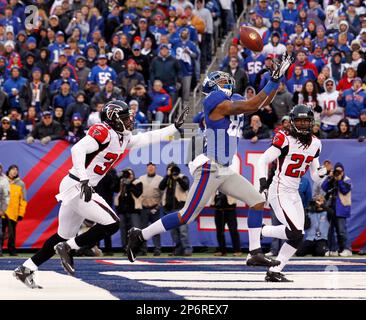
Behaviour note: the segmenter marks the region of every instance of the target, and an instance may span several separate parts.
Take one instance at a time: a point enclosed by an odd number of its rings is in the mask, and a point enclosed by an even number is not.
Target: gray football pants
[[[189,191],[185,206],[179,211],[181,223],[191,223],[208,203],[210,199],[216,192],[218,190],[226,195],[233,197],[246,203],[250,207],[252,207],[259,203],[264,203],[265,200],[249,181],[239,174],[233,171],[231,168],[222,166],[214,162],[209,161],[198,168],[193,172],[194,182]]]

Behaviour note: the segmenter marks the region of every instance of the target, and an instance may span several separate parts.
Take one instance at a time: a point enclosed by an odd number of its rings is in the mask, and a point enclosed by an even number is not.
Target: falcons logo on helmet
[[[106,110],[105,111],[108,119],[113,120],[113,117],[116,113],[116,115],[123,110],[120,106],[113,104],[108,104],[110,105],[106,106]]]

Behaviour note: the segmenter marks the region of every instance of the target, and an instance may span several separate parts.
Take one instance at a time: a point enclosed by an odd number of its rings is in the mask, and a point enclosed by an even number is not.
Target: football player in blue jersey
[[[194,221],[214,193],[218,190],[223,193],[245,202],[252,209],[248,218],[249,234],[249,254],[247,260],[247,266],[277,266],[279,262],[264,256],[261,249],[260,240],[262,221],[261,211],[265,203],[264,197],[256,190],[252,184],[241,175],[237,173],[230,167],[233,157],[237,151],[237,144],[240,132],[242,116],[256,112],[263,105],[269,104],[275,96],[279,85],[279,81],[293,62],[293,58],[285,54],[275,63],[271,75],[271,79],[259,94],[248,100],[240,99],[236,96],[232,97],[235,81],[228,73],[217,71],[210,73],[203,83],[203,93],[208,96],[203,101],[206,128],[205,132],[206,144],[203,153],[197,156],[189,165],[194,181],[188,195],[185,206],[180,210],[165,216],[161,219],[142,230],[135,228],[130,229],[128,233],[127,257],[133,263],[143,243],[155,235]]]

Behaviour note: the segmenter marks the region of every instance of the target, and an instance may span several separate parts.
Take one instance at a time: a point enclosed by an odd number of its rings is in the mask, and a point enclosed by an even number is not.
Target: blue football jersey
[[[89,81],[91,81],[95,83],[99,86],[104,86],[107,81],[111,79],[111,80],[115,81],[116,79],[116,73],[114,69],[108,66],[104,68],[104,69],[97,65],[93,67],[89,75],[88,80]]]
[[[210,158],[215,160],[216,162],[226,166],[230,165],[233,157],[237,152],[238,139],[242,136],[242,130],[244,122],[244,116],[240,115],[226,116],[219,120],[210,120],[209,115],[220,103],[226,100],[234,101],[245,99],[241,96],[235,93],[230,99],[223,91],[213,91],[203,100],[204,113],[206,125],[205,136],[206,144],[204,148],[204,154]]]
[[[249,80],[251,86],[255,86],[255,80],[258,73],[262,70],[264,66],[265,56],[261,54],[257,56],[252,55],[248,56],[244,61],[245,72],[246,71],[247,72]]]

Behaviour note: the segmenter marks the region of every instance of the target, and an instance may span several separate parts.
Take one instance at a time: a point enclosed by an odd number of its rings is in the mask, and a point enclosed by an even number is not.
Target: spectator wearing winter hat
[[[339,51],[336,45],[336,39],[334,34],[332,33],[330,34],[328,34],[326,40],[327,40],[327,44],[326,44],[325,48],[323,48],[326,55],[331,56],[336,52]]]
[[[137,29],[133,35],[133,37],[131,41],[131,44],[133,44],[133,38],[137,37],[141,37],[140,38],[142,42],[144,41],[146,37],[150,37],[153,41],[153,46],[152,46],[154,50],[158,47],[157,46],[154,34],[151,33],[148,28],[148,23],[146,18],[140,18],[138,23],[138,27]]]
[[[1,119],[0,134],[0,141],[11,140],[19,140],[19,135],[17,130],[12,128],[10,120],[10,118],[6,116]]]
[[[41,48],[40,50],[39,59],[37,59],[35,66],[40,68],[43,74],[51,72],[50,71],[51,62],[50,59],[50,53],[48,49],[46,48]]]
[[[147,57],[148,63],[150,67],[152,61],[156,56],[156,54],[152,48],[152,39],[151,39],[148,37],[146,37],[142,47],[141,54]],[[164,38],[162,37],[161,37],[160,40]]]
[[[280,37],[281,37],[279,33],[275,31],[275,32],[272,33],[269,43],[265,45],[262,51],[262,54],[266,55],[271,54],[275,56],[273,57],[278,57],[285,53],[286,51],[286,46],[281,43],[280,42]]]
[[[41,144],[46,145],[52,140],[57,140],[62,138],[62,129],[61,125],[57,122],[53,120],[51,111],[44,111],[42,114],[42,118],[40,122],[36,124],[35,128],[31,133],[26,139],[27,144],[32,144],[36,139],[40,139]]]
[[[62,53],[66,44],[65,41],[65,37],[63,32],[62,31],[58,31],[56,34],[56,40],[54,43],[50,44],[48,48],[51,54],[50,59],[52,61],[55,63],[58,63],[59,58],[61,51]]]
[[[339,122],[344,116],[344,108],[340,107],[337,101],[340,92],[336,90],[336,82],[331,78],[327,78],[324,83],[324,92],[318,96],[319,105],[322,107],[321,118],[320,116],[321,124],[321,128],[327,137],[328,134],[336,129]]]
[[[256,11],[256,14],[262,16],[264,21],[265,25],[270,26],[270,21],[272,20],[273,14],[273,10],[269,7],[268,2],[268,0],[259,0],[258,4],[257,5],[254,10]]]
[[[328,32],[335,32],[338,28],[338,22],[336,10],[337,8],[333,5],[329,5],[326,7],[325,14],[326,16],[324,21],[324,25]]]
[[[169,94],[175,102],[177,94],[178,86],[180,86],[181,80],[181,67],[179,61],[174,57],[170,53],[169,46],[161,45],[159,48],[159,53],[157,57],[153,59],[150,69],[150,83],[153,83],[157,79],[161,80],[163,84],[164,88]],[[169,74],[166,70],[170,70]],[[141,109],[141,102],[140,107]]]
[[[166,27],[164,23],[163,16],[158,14],[156,15],[155,15],[153,19],[154,25],[152,25],[149,27],[149,31],[155,36],[156,44],[159,45],[160,43],[160,41],[161,35],[165,35],[168,34],[167,28]]]
[[[80,90],[75,96],[75,102],[72,103],[67,106],[65,113],[65,121],[66,127],[71,124],[72,117],[74,113],[76,113],[80,114],[81,118],[86,121],[91,111],[91,107],[86,103],[85,102],[86,99],[84,91]]]
[[[29,79],[31,78],[32,70],[35,66],[35,62],[36,62],[34,54],[31,52],[27,52],[25,56],[24,63],[23,67],[21,69],[21,73],[24,78]]]
[[[53,108],[60,107],[61,107],[65,110],[71,104],[75,101],[70,89],[70,84],[68,80],[64,80],[61,85],[60,88],[59,93],[54,96],[52,102],[52,104]]]
[[[317,44],[318,45],[323,49],[326,47],[327,42],[325,34],[325,28],[322,26],[324,25],[318,25],[316,29],[316,37],[312,40],[314,48]]]
[[[42,80],[42,72],[40,68],[34,67],[32,70],[32,75],[29,82],[28,82],[21,88],[19,96],[20,108],[24,112],[31,106],[35,107],[37,113],[45,110],[49,107],[50,103],[50,96],[49,91],[47,87]]]
[[[137,67],[137,63],[133,59],[129,59],[127,62],[127,66],[126,70],[121,72],[117,77],[116,83],[118,87],[122,89],[122,95],[127,95],[129,91],[130,92],[132,88],[139,84],[145,85],[144,77],[143,76],[140,72],[136,71]]]
[[[77,81],[79,88],[84,88],[87,82],[87,80],[91,70],[86,65],[86,59],[84,56],[80,55],[76,57],[75,62],[75,69],[78,77],[78,81]]]
[[[344,73],[346,69],[346,65],[343,63],[342,62],[342,54],[338,51],[333,54],[331,59],[327,66],[329,67],[330,71],[330,77],[334,79],[336,82],[336,84],[338,84]]]
[[[263,35],[263,43],[266,44],[270,41],[273,34],[274,33],[278,33],[280,37],[280,42],[285,42],[287,39],[287,35],[283,26],[281,26],[281,19],[277,17],[274,17],[271,22],[271,26],[268,29]]]
[[[37,41],[35,37],[31,36],[27,38],[26,45],[26,50],[23,54],[22,59],[24,59],[27,53],[31,52],[38,60],[39,56],[39,50],[37,47]]]
[[[22,87],[27,83],[27,79],[24,78],[20,76],[20,70],[18,67],[14,66],[11,69],[10,73],[10,77],[4,83],[3,87],[9,98],[9,104],[11,108],[15,107],[16,108],[20,108],[19,97],[19,93]]]
[[[76,143],[85,136],[85,131],[83,125],[83,119],[80,113],[74,113],[71,118],[70,125],[67,127],[64,138],[67,141],[72,144]]]
[[[107,56],[101,53],[98,57],[98,65],[92,68],[90,74],[88,78],[88,82],[91,82],[95,84],[100,87],[104,87],[105,84],[107,80],[111,79],[111,80],[115,81],[117,77],[115,70],[107,65]]]
[[[142,49],[141,44],[137,43],[134,43],[132,47],[132,56],[129,58],[136,62],[136,71],[137,71],[143,75],[145,83],[147,83],[150,75],[149,72],[149,61],[147,57],[148,56],[142,55],[141,50]],[[147,40],[146,39],[146,38],[150,38],[153,43],[155,40],[151,38],[149,37],[151,36],[146,36],[143,41]]]
[[[349,122],[351,127],[354,127],[359,121],[359,117],[362,109],[366,109],[366,93],[364,89],[363,91],[362,84],[362,78],[357,77],[352,80],[352,87],[341,94],[338,99],[338,103],[340,106],[345,108],[345,116]]]

